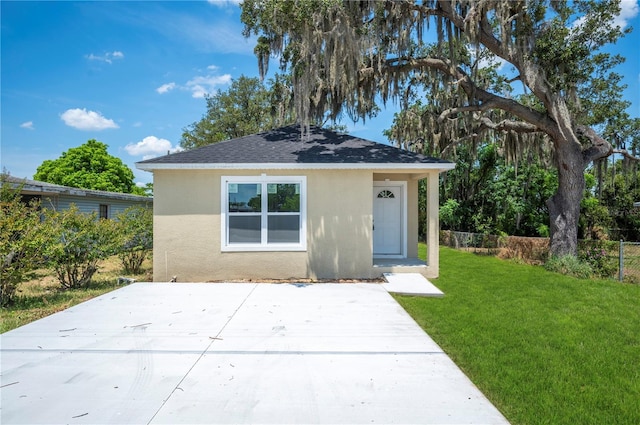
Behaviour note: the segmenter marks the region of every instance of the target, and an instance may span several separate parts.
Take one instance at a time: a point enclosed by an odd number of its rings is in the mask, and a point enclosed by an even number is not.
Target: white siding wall
[[[102,198],[76,197],[64,195],[58,197],[55,203],[55,208],[59,211],[69,209],[71,204],[75,204],[81,212],[90,214],[93,213],[99,214],[99,205],[108,205],[108,218],[113,218],[129,207],[135,205],[152,207],[152,198],[147,202],[140,202],[111,199]],[[51,205],[49,202],[42,202],[45,208]]]

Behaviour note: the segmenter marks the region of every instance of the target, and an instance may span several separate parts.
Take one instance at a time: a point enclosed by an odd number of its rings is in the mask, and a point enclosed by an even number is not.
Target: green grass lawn
[[[441,248],[440,255],[440,277],[432,282],[446,293],[444,298],[396,297],[399,302],[513,424],[640,424],[640,286],[620,283],[612,280],[581,280],[545,271],[542,267],[523,265],[491,257]]]

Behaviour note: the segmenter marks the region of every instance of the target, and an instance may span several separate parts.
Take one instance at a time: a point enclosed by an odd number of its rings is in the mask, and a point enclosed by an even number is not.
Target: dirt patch
[[[215,280],[205,282],[207,283],[259,283],[282,284],[304,284],[327,283],[342,283],[346,284],[363,283],[386,283],[386,280],[382,277],[378,278],[366,279],[291,279],[256,279],[222,280]]]

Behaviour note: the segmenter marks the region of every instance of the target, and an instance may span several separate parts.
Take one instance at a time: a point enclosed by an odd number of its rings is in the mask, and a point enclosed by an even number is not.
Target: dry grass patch
[[[60,311],[95,297],[119,288],[118,277],[123,276],[122,265],[118,258],[114,256],[100,262],[98,270],[87,288],[66,290],[62,289],[53,272],[47,269],[37,270],[31,280],[23,282],[18,285],[15,302],[9,307],[0,309],[0,332],[5,332]],[[151,281],[151,262],[148,258],[143,265],[144,274],[129,276],[139,281]]]
[[[548,257],[549,247],[549,238],[520,237],[516,236],[510,236],[505,238],[503,245],[499,250],[498,257],[502,259],[515,259],[520,260],[529,264],[539,265],[544,263]]]

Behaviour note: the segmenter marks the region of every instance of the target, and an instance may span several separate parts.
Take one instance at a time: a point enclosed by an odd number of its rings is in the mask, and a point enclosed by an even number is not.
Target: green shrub
[[[593,270],[590,264],[579,259],[578,257],[570,255],[559,257],[554,256],[548,259],[544,266],[545,269],[549,271],[572,276],[579,278],[591,278],[594,274]]]
[[[127,209],[122,213],[118,215],[116,225],[118,229],[118,255],[126,273],[140,274],[142,264],[150,252],[153,246],[153,214],[151,209],[139,206],[135,206]]]
[[[13,188],[11,184],[6,181],[6,174],[2,174],[1,178],[0,201],[0,306],[5,307],[13,303],[18,283],[27,279],[32,271],[40,265],[41,252],[48,234],[41,220],[39,202],[24,203],[21,199],[19,188]]]
[[[593,246],[588,248],[580,255],[580,259],[589,264],[593,270],[594,274],[599,277],[608,278],[614,276],[617,270],[616,260],[608,255],[606,250],[601,247]]]
[[[447,199],[444,203],[439,209],[439,214],[440,222],[445,226],[449,228],[456,228],[460,220],[460,216],[456,213],[460,206],[457,200],[453,199]]]
[[[538,236],[547,238],[550,236],[550,232],[549,227],[547,224],[540,224],[537,228]]]
[[[61,212],[53,211],[48,212],[47,219],[54,237],[45,249],[45,254],[48,265],[53,269],[63,289],[87,287],[97,269],[97,262],[115,253],[117,237],[112,220],[97,219],[95,214],[87,214],[80,212],[76,206],[72,205],[70,209]]]

